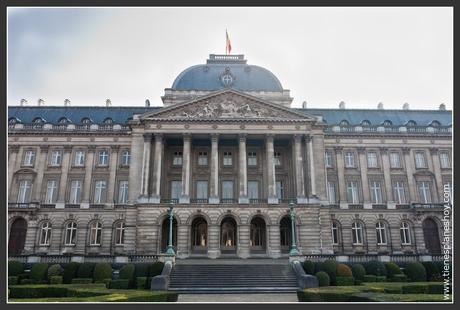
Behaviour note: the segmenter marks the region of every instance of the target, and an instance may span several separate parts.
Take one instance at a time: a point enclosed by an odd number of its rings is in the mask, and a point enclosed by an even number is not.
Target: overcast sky
[[[30,105],[36,105],[38,98],[43,98],[46,105],[62,105],[65,98],[70,99],[73,106],[82,105],[103,106],[109,97],[113,105],[142,106],[147,98],[156,106],[162,105],[161,97],[165,88],[169,88],[178,74],[189,66],[205,63],[210,53],[224,54],[225,50],[225,29],[227,28],[232,44],[232,54],[244,54],[249,64],[262,66],[273,72],[294,98],[292,107],[300,107],[303,100],[307,101],[309,107],[338,107],[339,101],[346,101],[346,108],[374,108],[382,101],[385,108],[400,108],[407,101],[412,109],[437,109],[442,102],[451,110],[453,102],[453,8],[292,8],[35,8],[8,8],[8,105],[17,105],[22,97],[27,99]]]

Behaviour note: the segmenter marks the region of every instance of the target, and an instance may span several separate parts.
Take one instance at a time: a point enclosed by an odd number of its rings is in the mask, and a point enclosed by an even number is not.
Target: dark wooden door
[[[423,225],[423,231],[424,235],[425,245],[427,249],[430,254],[439,254],[442,252],[441,251],[438,228],[436,223],[431,219],[425,219],[423,222],[422,227]]]
[[[27,222],[22,218],[18,218],[12,223],[11,227],[8,246],[9,255],[20,255],[22,251],[24,248],[26,236],[27,228]]]

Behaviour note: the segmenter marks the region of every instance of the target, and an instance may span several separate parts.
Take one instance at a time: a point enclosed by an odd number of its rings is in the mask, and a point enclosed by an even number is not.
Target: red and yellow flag
[[[231,44],[228,34],[227,29],[226,32],[226,54],[230,54],[231,52]]]

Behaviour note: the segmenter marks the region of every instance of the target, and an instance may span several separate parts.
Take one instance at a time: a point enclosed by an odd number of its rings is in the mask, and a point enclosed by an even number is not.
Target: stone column
[[[190,235],[189,237],[190,226],[182,224],[178,224],[177,233],[177,250],[176,252],[177,258],[185,258],[189,256],[189,243]]]
[[[335,146],[334,149],[336,155],[338,182],[337,184],[339,188],[339,200],[340,208],[347,209],[348,209],[348,205],[346,193],[346,187],[344,175],[344,161],[343,157],[342,152],[343,147],[339,146]]]
[[[85,161],[85,175],[83,184],[82,199],[81,208],[89,208],[90,200],[89,202],[90,197],[91,187],[92,175],[94,156],[95,150],[95,146],[93,145],[89,145]]]
[[[246,135],[242,133],[239,137],[239,202],[240,204],[245,203],[249,203],[248,195],[247,190],[247,162],[246,155],[247,157],[246,150]]]
[[[211,167],[210,186],[210,191],[209,204],[219,204],[220,201],[219,196],[219,172],[218,149],[218,143],[219,139],[217,134],[211,134],[211,164],[210,169]]]
[[[437,189],[436,194],[437,192],[437,197],[433,197],[433,201],[442,202],[443,202],[443,194],[444,196],[443,189],[443,183],[441,171],[439,153],[437,148],[430,148],[430,152],[432,161],[433,170],[435,177],[435,181]]]
[[[294,149],[295,163],[294,163],[296,182],[296,195],[298,204],[306,204],[307,202],[305,191],[305,187],[304,168],[302,152],[302,135],[294,135]]]
[[[275,174],[274,151],[274,136],[269,133],[266,137],[266,153],[267,163],[268,195],[268,204],[278,204],[278,199],[276,195],[276,178]]]
[[[268,236],[267,240],[268,248],[268,253],[270,257],[274,258],[278,258],[281,256],[280,235],[280,226],[277,224],[273,225],[268,225],[267,229],[268,231]]]
[[[402,149],[405,162],[405,167],[407,175],[409,194],[409,202],[413,202],[417,200],[416,191],[416,186],[414,176],[414,163],[411,157],[411,153],[410,148],[406,147],[402,148]]]
[[[153,203],[160,203],[161,176],[161,172],[163,152],[163,135],[161,134],[155,134],[155,141],[154,164],[154,170],[152,188],[153,186],[153,197],[149,200]]]
[[[382,159],[382,167],[384,175],[385,187],[387,204],[387,208],[390,209],[395,209],[396,205],[392,198],[393,197],[392,193],[391,178],[391,173],[389,157],[387,148],[381,147],[380,150],[381,155]]]
[[[143,202],[148,202],[149,194],[149,181],[150,161],[151,145],[152,135],[148,133],[147,133],[143,135],[144,139],[143,152],[142,169],[141,192],[141,196],[140,201]]]
[[[326,173],[324,158],[325,149],[324,144],[324,134],[316,134],[311,136],[312,138],[312,151],[311,153],[313,158],[314,168],[315,181],[316,187],[315,185],[316,196],[319,202],[326,204],[328,204],[328,201],[326,191]]]
[[[241,258],[248,258],[250,255],[249,241],[250,239],[250,225],[248,224],[242,224],[237,226],[238,231],[237,238],[237,256]]]
[[[58,199],[55,207],[58,208],[64,208],[65,206],[65,195],[67,183],[67,179],[70,161],[70,158],[72,147],[73,146],[67,145],[65,146],[64,147],[63,156],[61,168],[61,176],[59,184],[59,188]]]
[[[370,197],[369,185],[367,173],[367,163],[365,149],[364,147],[358,147],[359,161],[361,177],[362,188],[363,196],[363,208],[366,209],[372,209],[372,205]]]
[[[216,224],[209,224],[208,229],[208,257],[211,258],[216,258],[220,256],[220,244],[219,240],[220,230],[220,226]]]
[[[183,134],[183,153],[182,176],[182,191],[181,196],[179,202],[182,203],[186,203],[186,204],[190,203],[190,186],[191,164],[191,134]]]
[[[313,141],[313,136],[305,136],[305,139],[307,151],[307,157],[309,162],[310,180],[311,191],[310,194],[311,198],[317,198],[316,193],[316,179],[315,164],[313,150],[312,139]]]
[[[41,199],[41,190],[43,187],[43,182],[44,170],[46,169],[46,165],[48,149],[48,145],[41,145],[40,148],[40,152],[38,157],[37,155],[37,176],[35,180],[34,181],[32,200],[34,202],[40,203]]]
[[[13,174],[15,173],[16,164],[18,161],[18,159],[19,145],[9,145],[10,151],[8,159],[8,188],[10,192],[12,185]]]
[[[144,140],[142,135],[135,132],[132,136],[130,153],[131,157],[129,168],[128,188],[129,194],[128,204],[134,204],[142,193],[142,180],[141,182],[142,177],[143,155],[143,146]]]
[[[108,190],[107,193],[107,203],[111,204],[111,205],[115,203],[117,201],[117,197],[115,197],[115,195],[116,189],[115,191],[116,183],[116,173],[117,169],[118,157],[119,146],[117,145],[112,145],[111,148],[110,162],[109,171]]]

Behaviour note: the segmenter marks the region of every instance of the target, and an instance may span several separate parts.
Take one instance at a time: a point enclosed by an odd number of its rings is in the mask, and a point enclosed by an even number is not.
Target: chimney
[[[307,108],[307,103],[308,102],[304,101],[302,103],[302,108],[305,109]]]
[[[149,99],[146,99],[145,101],[145,105],[146,107],[150,107],[150,103]]]
[[[111,100],[110,99],[106,99],[106,107],[110,107],[111,105]]]
[[[409,110],[409,104],[408,103],[404,103],[403,106],[403,110]]]
[[[70,100],[69,99],[65,99],[64,102],[64,106],[67,106],[65,107],[70,106]]]
[[[341,109],[345,109],[345,102],[343,101],[342,100],[339,104],[339,108]]]
[[[440,104],[439,109],[439,110],[444,111],[446,110],[446,106],[444,103]]]
[[[40,106],[44,105],[44,100],[42,99],[38,99],[37,105]]]
[[[26,104],[28,103],[26,99],[21,99],[20,102],[20,106],[28,105]]]
[[[377,109],[382,110],[384,109],[383,104],[381,101],[380,103],[378,103]]]

